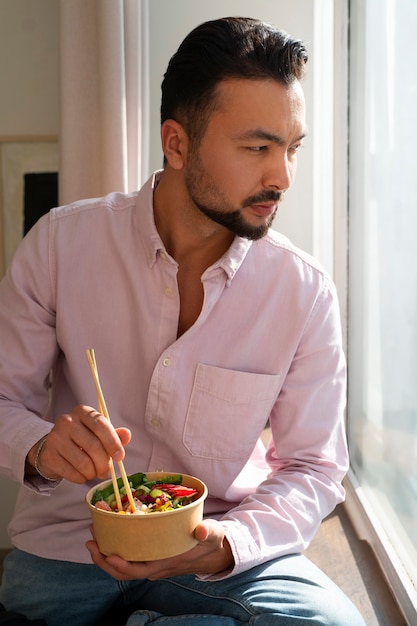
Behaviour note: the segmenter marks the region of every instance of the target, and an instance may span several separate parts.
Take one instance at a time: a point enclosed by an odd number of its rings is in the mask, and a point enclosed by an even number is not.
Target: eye
[[[250,151],[255,152],[262,152],[266,150],[268,146],[264,145],[260,146],[249,146],[246,148]]]
[[[300,149],[304,146],[300,143],[301,144],[296,144],[292,146],[289,147],[288,152],[288,157],[291,158],[295,158]]]
[[[304,147],[303,143],[300,142],[300,143],[294,145],[289,148],[289,151],[293,153],[295,153],[299,151],[300,149]]]

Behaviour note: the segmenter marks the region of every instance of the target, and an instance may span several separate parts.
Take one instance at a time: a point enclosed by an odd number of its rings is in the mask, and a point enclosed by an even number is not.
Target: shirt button
[[[172,295],[173,291],[171,287],[166,287],[165,290],[165,295],[170,296]]]
[[[155,429],[160,427],[160,420],[157,418],[152,418],[150,424],[151,422],[152,427],[156,428]]]
[[[165,367],[168,367],[170,364],[170,359],[171,358],[168,357],[164,358],[162,362]]]
[[[161,467],[156,467],[154,471],[157,472],[163,472],[163,468]]]

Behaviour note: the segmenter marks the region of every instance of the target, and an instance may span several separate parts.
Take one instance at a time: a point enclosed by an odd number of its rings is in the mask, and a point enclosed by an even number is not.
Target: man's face
[[[218,106],[211,115],[204,135],[199,144],[190,143],[184,171],[185,183],[191,200],[198,209],[212,220],[224,226],[237,235],[251,239],[257,239],[265,235],[275,216],[279,202],[294,180],[296,170],[297,154],[305,134],[305,108],[303,92],[299,82],[295,81],[288,87],[271,80],[230,79],[222,82],[217,89]]]

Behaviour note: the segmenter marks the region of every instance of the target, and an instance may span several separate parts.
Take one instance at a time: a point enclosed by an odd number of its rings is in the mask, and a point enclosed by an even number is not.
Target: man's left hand
[[[117,580],[134,580],[143,579],[156,580],[186,574],[215,574],[233,568],[234,560],[229,543],[225,537],[222,525],[215,520],[208,519],[201,522],[196,528],[194,534],[198,542],[195,547],[183,554],[165,559],[147,562],[133,562],[127,561],[115,555],[105,556],[100,552],[97,543],[93,540],[87,542],[86,546],[90,553],[93,561],[97,566]]]

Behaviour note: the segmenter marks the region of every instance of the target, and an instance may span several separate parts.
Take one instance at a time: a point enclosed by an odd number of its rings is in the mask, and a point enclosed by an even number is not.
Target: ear
[[[170,119],[164,121],[161,127],[161,145],[166,160],[172,168],[179,170],[184,166],[188,144],[188,137],[186,132],[181,124],[174,120]]]

